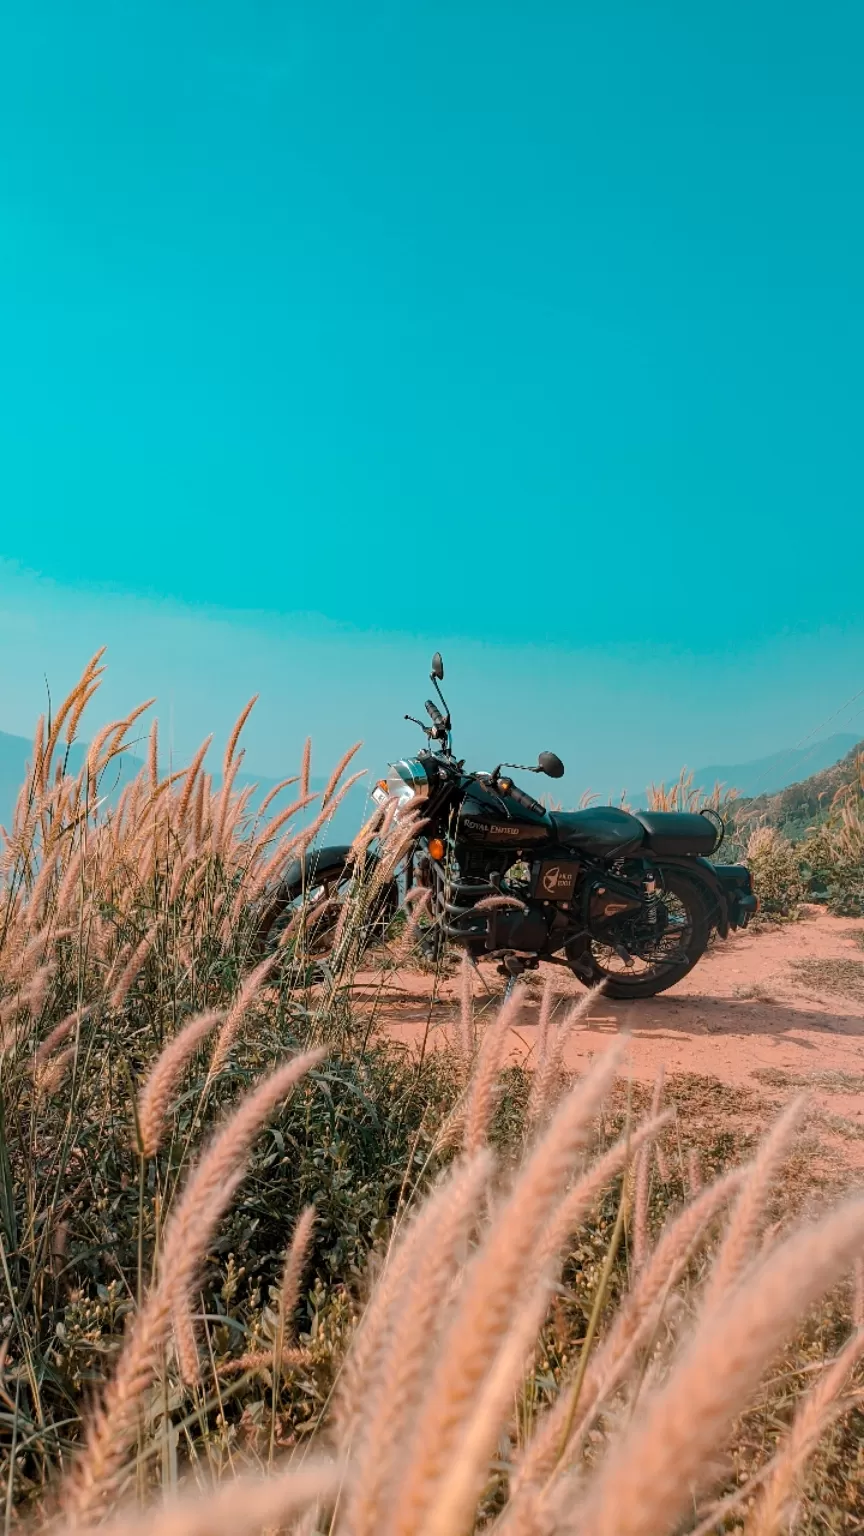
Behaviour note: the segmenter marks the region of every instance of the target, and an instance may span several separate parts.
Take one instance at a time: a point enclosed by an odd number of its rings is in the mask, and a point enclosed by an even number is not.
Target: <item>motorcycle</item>
[[[510,987],[518,976],[544,962],[566,967],[588,987],[604,982],[607,995],[621,999],[651,998],[676,984],[698,963],[715,931],[724,939],[732,929],[745,929],[758,906],[747,867],[710,863],[723,839],[723,821],[712,808],[696,812],[633,811],[605,804],[568,812],[550,809],[515,783],[509,770],[561,778],[565,767],[554,752],[541,752],[535,766],[500,763],[491,772],[471,771],[453,755],[451,715],[441,690],[445,668],[436,652],[429,675],[438,699],[424,703],[430,725],[406,714],[425,734],[428,744],[413,757],[397,760],[372,791],[373,799],[395,827],[410,814],[414,828],[400,871],[375,884],[376,851],[365,851],[363,875],[376,889],[374,918],[380,932],[405,900],[422,895],[426,910],[425,945],[436,953],[447,943],[467,951],[475,960],[495,958]],[[338,927],[338,911],[358,880],[357,857],[350,845],[316,848],[291,866],[260,921],[262,947],[271,949],[299,906],[326,916],[316,932],[320,954]]]

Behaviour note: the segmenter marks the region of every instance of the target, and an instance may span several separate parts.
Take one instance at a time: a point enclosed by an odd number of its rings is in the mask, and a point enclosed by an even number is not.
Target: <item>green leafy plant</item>
[[[824,896],[830,912],[838,916],[864,917],[864,820],[859,802],[849,800],[834,809],[829,820],[811,831],[798,849],[812,890]]]
[[[782,834],[772,827],[761,827],[751,833],[746,846],[746,860],[760,904],[760,911],[775,918],[791,918],[797,915],[804,894],[796,850]]]

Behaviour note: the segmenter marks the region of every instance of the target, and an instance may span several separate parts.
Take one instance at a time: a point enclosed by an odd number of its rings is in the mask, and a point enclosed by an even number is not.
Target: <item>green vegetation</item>
[[[749,864],[765,915],[776,918],[795,917],[802,901],[824,902],[832,915],[864,917],[864,755],[860,746],[836,765],[776,795],[741,801],[729,796],[721,806],[728,828],[725,856],[736,855]]]
[[[834,806],[853,786],[860,785],[864,745],[863,740],[837,763],[772,795],[763,795],[739,802],[748,817],[756,823],[774,826],[793,842],[801,841],[811,829],[829,820]]]
[[[746,843],[745,857],[752,876],[754,888],[760,900],[760,912],[773,917],[789,918],[797,914],[804,892],[799,861],[793,846],[781,833],[771,826],[756,828]]]
[[[99,793],[140,711],[102,732],[73,776],[66,756],[98,679],[98,657],[53,720],[39,723],[31,771],[0,857],[0,1447],[8,1520],[53,1518],[55,1529],[111,1518],[121,1501],[148,1501],[189,1484],[203,1499],[192,1530],[407,1530],[443,1536],[484,1528],[506,1509],[514,1530],[567,1531],[574,1500],[595,1497],[609,1528],[621,1529],[621,1497],[661,1526],[693,1530],[711,1509],[712,1486],[693,1492],[705,1464],[731,1500],[730,1519],[752,1507],[771,1536],[818,1442],[799,1529],[856,1529],[863,1515],[861,1478],[849,1475],[864,1422],[847,1389],[860,1360],[860,1335],[850,1331],[850,1264],[864,1242],[864,1204],[849,1205],[811,1236],[774,1230],[808,1203],[815,1176],[794,1139],[802,1111],[790,1112],[760,1154],[740,1116],[746,1095],[701,1079],[676,1079],[666,1095],[614,1080],[613,1051],[573,1088],[560,1066],[570,1019],[545,1012],[530,1070],[506,1065],[507,1013],[476,1017],[468,986],[452,1034],[433,1049],[403,1050],[378,1031],[374,1003],[357,1004],[358,963],[380,970],[410,960],[414,917],[397,923],[372,957],[365,949],[376,891],[359,878],[339,914],[325,960],[314,943],[326,914],[312,892],[269,957],[258,952],[259,916],[287,859],[303,853],[316,828],[294,831],[294,816],[309,803],[309,753],[299,769],[296,806],[263,826],[236,785],[240,718],[215,791],[200,752],[185,771],[163,773],[154,728],[146,767],[110,806]],[[323,793],[318,826],[336,803],[349,753]],[[676,1400],[677,1440],[663,1428],[659,1384]],[[812,1446],[785,1433],[796,1412],[810,1413]],[[400,856],[404,828],[385,838],[384,873]],[[203,1505],[208,1487],[221,1480],[234,1504]],[[274,1473],[292,1456],[293,1471],[231,1486],[246,1471]],[[684,1343],[694,1327],[702,1364],[694,1375]],[[749,1156],[743,1189],[723,1172]],[[157,1508],[144,1532],[174,1518]],[[690,1410],[695,1388],[703,1405],[698,1427]],[[638,1474],[644,1494],[621,1494]],[[748,1359],[746,1380],[727,1365]]]
[[[864,742],[840,762],[774,795],[745,800],[718,785],[710,795],[694,787],[692,774],[684,770],[672,786],[652,785],[647,798],[652,809],[679,811],[715,810],[724,818],[725,838],[715,857],[719,863],[748,863],[764,916],[776,920],[796,918],[803,900],[824,902],[832,915],[864,917]]]

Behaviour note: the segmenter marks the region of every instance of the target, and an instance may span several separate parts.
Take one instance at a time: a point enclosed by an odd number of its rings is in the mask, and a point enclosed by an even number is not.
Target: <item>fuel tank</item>
[[[494,791],[481,781],[475,781],[468,790],[458,813],[457,838],[471,846],[514,850],[514,854],[550,841],[553,835],[553,828],[548,814],[542,805],[520,790],[509,780],[502,780],[497,787],[501,792]]]

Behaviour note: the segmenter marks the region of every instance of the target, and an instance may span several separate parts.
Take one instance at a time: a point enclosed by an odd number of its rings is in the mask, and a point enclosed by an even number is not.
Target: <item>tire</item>
[[[261,915],[256,930],[256,950],[263,956],[273,952],[292,918],[306,905],[305,933],[307,955],[312,959],[324,959],[331,953],[341,909],[352,894],[355,878],[354,868],[344,861],[304,872],[295,866],[280,886]],[[382,940],[399,904],[397,883],[391,879],[375,896],[373,910],[364,915],[364,929],[360,946],[362,952]],[[370,858],[366,873],[372,876],[376,860]]]
[[[694,968],[707,949],[712,929],[710,895],[700,883],[677,869],[661,867],[664,879],[664,897],[669,914],[685,921],[668,925],[667,934],[675,933],[679,946],[684,952],[678,960],[670,958],[674,950],[668,949],[669,959],[665,961],[659,958],[642,969],[629,971],[610,949],[589,938],[582,938],[565,948],[566,957],[579,980],[589,988],[605,982],[605,995],[618,1000],[651,998],[671,988]]]

